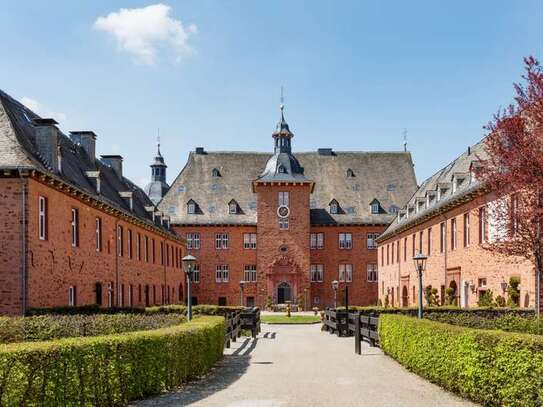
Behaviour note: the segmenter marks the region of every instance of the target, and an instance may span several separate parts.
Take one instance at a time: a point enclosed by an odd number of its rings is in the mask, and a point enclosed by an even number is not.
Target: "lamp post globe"
[[[194,270],[194,267],[197,261],[195,257],[189,254],[182,258],[183,268],[186,274],[187,284],[187,319],[190,321],[192,318],[192,301],[191,288],[192,278]]]
[[[423,294],[423,290],[422,275],[425,269],[426,265],[427,256],[425,256],[422,252],[418,252],[413,258],[413,259],[418,276],[419,285],[418,312],[418,318],[422,320],[423,314],[423,299],[422,301]]]

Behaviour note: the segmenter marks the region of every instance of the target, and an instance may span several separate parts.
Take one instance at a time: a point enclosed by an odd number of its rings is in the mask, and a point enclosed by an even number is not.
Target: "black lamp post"
[[[245,281],[243,280],[241,280],[239,284],[240,286],[240,294],[241,298],[240,299],[240,304],[243,308],[244,304],[244,297],[243,292],[244,294],[244,289]]]
[[[334,309],[338,308],[337,307],[337,291],[339,287],[339,283],[337,280],[333,280],[332,283],[332,287],[334,291]]]
[[[194,269],[197,260],[193,255],[188,254],[182,258],[182,261],[187,280],[187,318],[189,321],[192,320],[192,303],[191,286]]]
[[[414,256],[413,259],[417,271],[419,283],[418,314],[418,318],[421,319],[423,318],[423,292],[422,275],[424,271],[426,264],[427,256],[420,252]]]

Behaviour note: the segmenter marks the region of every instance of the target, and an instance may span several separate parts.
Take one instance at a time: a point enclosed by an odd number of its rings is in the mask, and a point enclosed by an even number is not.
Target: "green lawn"
[[[320,316],[308,315],[292,315],[290,318],[285,315],[262,315],[260,320],[264,323],[273,324],[310,324],[320,322],[321,320]]]

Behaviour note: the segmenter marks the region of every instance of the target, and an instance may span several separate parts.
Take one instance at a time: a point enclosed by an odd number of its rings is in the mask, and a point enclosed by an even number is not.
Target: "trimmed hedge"
[[[244,309],[244,307],[238,306],[228,306],[206,305],[197,305],[192,307],[193,315],[224,315],[233,311],[242,310]],[[162,306],[156,306],[144,308],[146,313],[170,313],[186,315],[187,311],[187,307],[184,305],[166,305]]]
[[[40,308],[30,308],[24,314],[28,316],[45,315],[80,315],[103,314],[116,314],[120,313],[141,314],[145,312],[145,308],[129,307],[101,307],[95,304],[89,304],[91,305],[54,307]]]
[[[543,319],[537,319],[534,309],[480,307],[478,308],[462,308],[450,306],[442,307],[426,307],[424,310],[424,318],[445,323],[480,329],[498,329],[510,332],[528,333],[535,334],[543,334]],[[417,316],[418,309],[413,307],[401,308],[367,307],[349,307],[349,309],[355,310],[367,315],[392,314],[400,314],[414,317]]]
[[[203,375],[222,357],[224,342],[224,317],[202,317],[185,324],[163,329],[94,337],[62,339],[46,342],[0,345],[0,405],[5,406],[37,405],[44,406],[75,405],[89,405],[112,406],[126,405],[129,401],[144,398],[178,386],[188,380]]]
[[[167,314],[123,314],[112,315],[46,315],[27,317],[0,317],[0,343],[32,341],[40,341],[71,337],[105,335],[144,330],[157,329],[177,325],[185,321],[185,317],[181,315]]]
[[[408,369],[448,390],[488,406],[543,406],[543,338],[535,335],[473,329],[399,315],[381,314],[379,322],[380,345],[384,352],[394,358]]]

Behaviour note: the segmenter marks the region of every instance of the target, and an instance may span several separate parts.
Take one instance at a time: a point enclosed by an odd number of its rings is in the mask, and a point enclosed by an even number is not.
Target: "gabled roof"
[[[62,173],[53,173],[40,155],[36,143],[33,121],[41,118],[22,104],[0,90],[0,169],[33,169],[55,177],[70,185],[75,187],[92,197],[156,227],[164,228],[154,225],[151,214],[144,208],[154,205],[144,192],[127,178],[118,176],[111,167],[107,166],[99,160],[90,158],[81,146],[74,144],[71,139],[59,131],[59,143],[62,160]],[[100,193],[97,192],[94,181],[86,174],[100,172]],[[128,200],[122,197],[120,192],[132,192],[132,211]]]
[[[315,152],[295,153],[296,158],[305,170],[303,175],[315,183],[314,190],[310,197],[310,207],[311,223],[327,225],[340,224],[387,224],[395,217],[393,213],[371,214],[368,202],[377,198],[387,213],[391,206],[402,207],[416,189],[416,182],[411,155],[405,152],[356,152],[352,151],[325,155]],[[250,152],[218,151],[202,153],[191,152],[186,164],[159,205],[160,209],[171,216],[173,224],[257,224],[257,208],[256,195],[252,189],[252,184],[262,172],[272,154],[268,153]],[[188,199],[194,199],[201,206],[202,214],[187,214],[185,206]],[[243,212],[234,216],[228,213],[227,202],[234,198]],[[332,199],[336,199],[345,211],[341,214],[330,214],[328,205]],[[212,177],[212,168],[221,168],[222,178]],[[344,177],[349,167],[358,175],[355,179]]]

